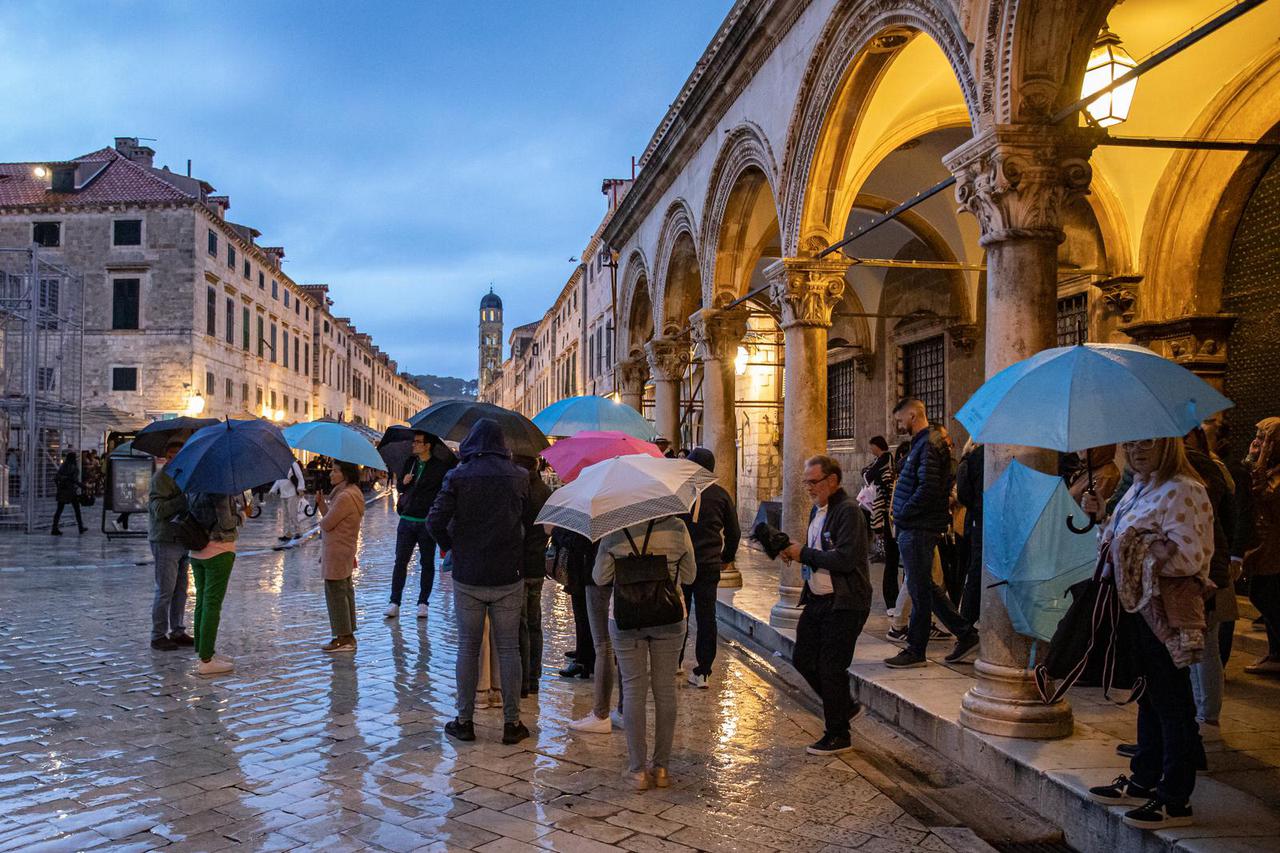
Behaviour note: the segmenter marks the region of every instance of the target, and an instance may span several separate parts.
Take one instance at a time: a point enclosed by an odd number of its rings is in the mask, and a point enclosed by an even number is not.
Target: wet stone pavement
[[[448,576],[438,577],[428,619],[383,620],[396,519],[384,500],[369,506],[356,584],[359,650],[354,656],[327,656],[316,649],[328,636],[316,539],[287,552],[260,551],[237,561],[224,609],[218,650],[236,660],[235,675],[211,681],[193,676],[191,652],[153,652],[148,645],[151,568],[121,560],[104,569],[66,558],[64,568],[13,570],[24,541],[42,547],[45,540],[5,533],[6,572],[0,574],[0,850],[426,849],[437,850],[825,851],[853,848],[870,853],[952,849],[956,839],[908,815],[849,760],[814,758],[802,753],[821,728],[814,716],[724,644],[710,691],[682,684],[671,788],[634,794],[621,785],[625,746],[622,734],[578,735],[566,726],[590,707],[590,683],[555,677],[573,628],[566,598],[548,581],[544,599],[548,665],[539,694],[521,703],[534,737],[516,746],[501,746],[501,711],[478,710],[476,744],[455,744],[441,730],[454,711],[452,606]]]

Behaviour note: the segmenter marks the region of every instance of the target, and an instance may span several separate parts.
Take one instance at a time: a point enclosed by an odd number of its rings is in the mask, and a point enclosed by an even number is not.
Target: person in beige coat
[[[320,523],[322,542],[321,565],[325,588],[326,603],[333,636],[330,642],[321,646],[322,651],[333,653],[354,652],[356,648],[354,633],[356,625],[353,576],[361,524],[366,509],[360,486],[360,466],[337,460],[330,472],[331,491],[326,496],[322,491],[317,497],[317,508],[322,516]]]

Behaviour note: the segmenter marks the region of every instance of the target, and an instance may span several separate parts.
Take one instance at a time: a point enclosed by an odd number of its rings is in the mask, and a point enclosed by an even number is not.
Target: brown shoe
[[[653,785],[653,779],[647,771],[642,771],[638,773],[628,773],[624,774],[631,789],[637,792],[641,792],[649,790]]]
[[[655,788],[666,788],[670,787],[671,782],[668,770],[667,768],[655,766],[650,770]]]

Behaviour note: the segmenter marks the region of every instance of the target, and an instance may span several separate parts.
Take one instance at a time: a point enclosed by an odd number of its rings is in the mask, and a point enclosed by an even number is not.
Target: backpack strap
[[[648,524],[642,546],[638,550],[634,539],[627,528],[623,528],[624,533],[632,551],[632,556],[642,556],[647,554],[647,549],[652,531],[656,520],[651,520]]]
[[[650,538],[655,524],[655,520],[649,520],[645,536],[641,551],[642,554],[647,554],[647,550]]]
[[[628,529],[624,528],[623,529],[624,534],[629,543],[633,556],[640,556],[640,553],[636,546],[635,542]],[[646,543],[647,545],[647,538]]]

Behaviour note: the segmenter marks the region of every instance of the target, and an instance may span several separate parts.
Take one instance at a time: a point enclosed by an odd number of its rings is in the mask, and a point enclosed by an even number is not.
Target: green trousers
[[[353,636],[356,628],[356,618],[353,577],[349,577],[339,580],[325,580],[324,584],[327,608],[333,638]]]
[[[193,623],[195,646],[199,659],[207,662],[214,654],[222,604],[228,586],[229,578],[236,556],[234,552],[226,552],[204,560],[191,558],[190,562],[196,590]]]

